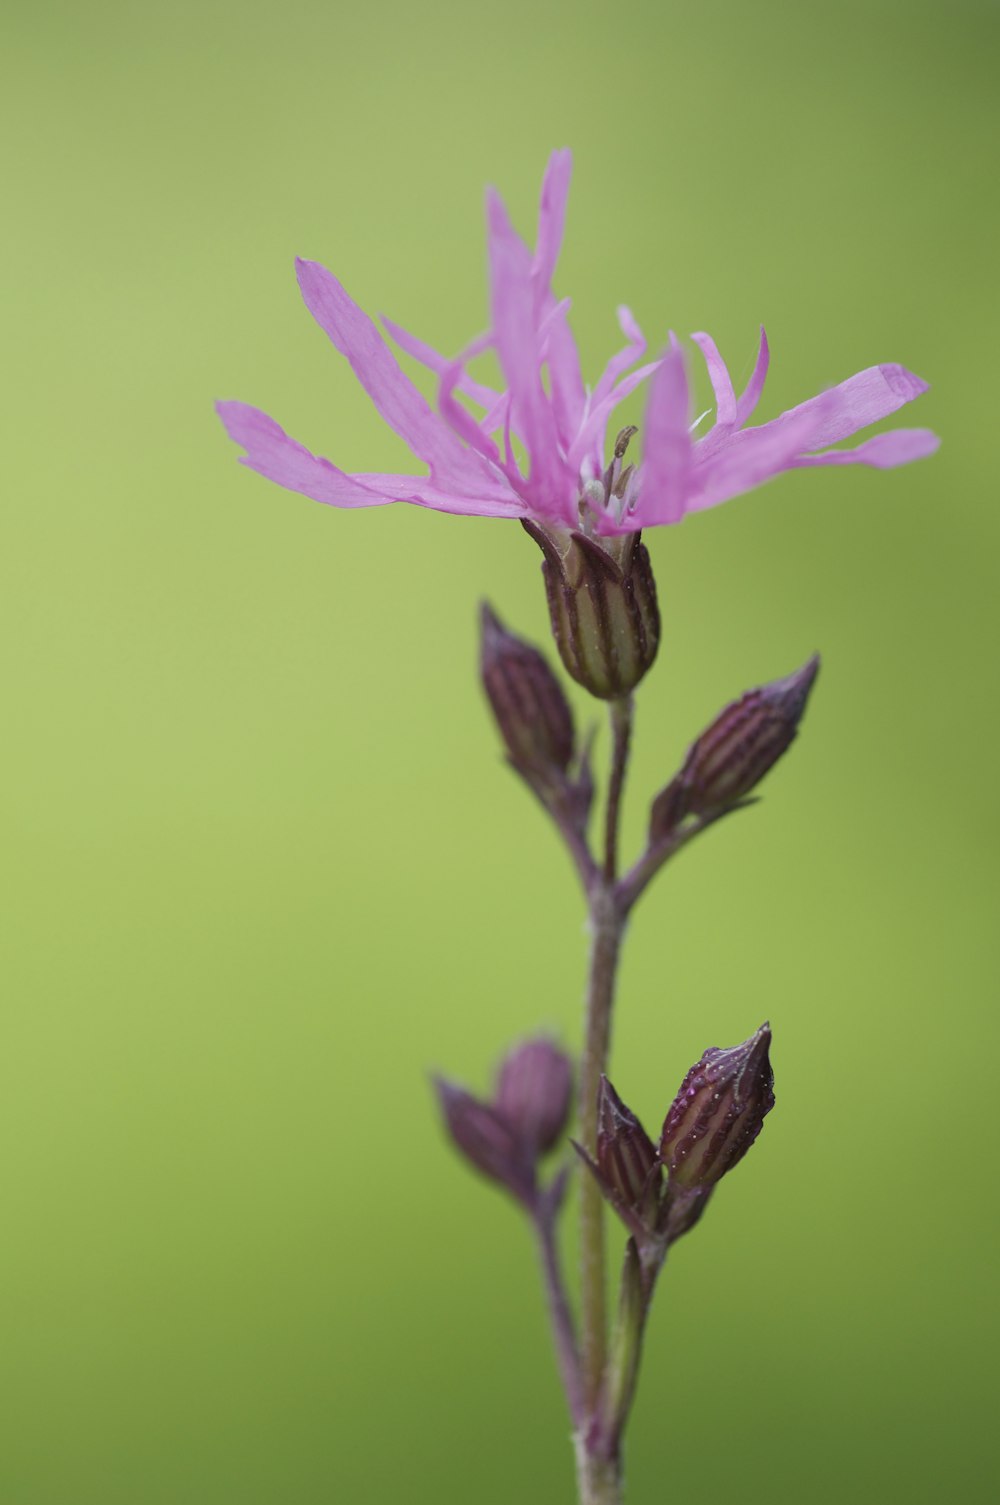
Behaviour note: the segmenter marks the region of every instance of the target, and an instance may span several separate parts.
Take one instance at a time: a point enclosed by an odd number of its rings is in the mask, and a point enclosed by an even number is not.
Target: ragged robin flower
[[[702,331],[691,336],[705,362],[714,397],[714,421],[702,435],[692,409],[686,357],[672,333],[661,354],[646,362],[647,340],[628,307],[617,309],[625,342],[592,385],[585,384],[568,318],[569,299],[557,299],[552,283],[562,240],[571,171],[569,150],[553,152],[543,182],[535,252],[515,232],[499,194],[487,193],[490,328],[451,358],[384,318],[383,326],[400,351],[431,371],[437,380],[436,412],[403,370],[383,335],[329,271],[317,262],[297,260],[298,281],[308,309],[353,370],[385,421],[402,437],[426,473],[348,473],[294,441],[268,414],[236,400],[216,405],[230,437],[245,449],[244,464],[283,486],[337,507],[364,507],[401,500],[451,513],[520,519],[541,547],[553,629],[566,670],[596,696],[612,700],[627,695],[653,662],[659,639],[659,616],[648,556],[637,535],[644,526],[678,523],[688,513],[711,508],[792,468],[857,463],[884,468],[928,456],[939,442],[927,429],[902,429],[876,435],[851,450],[831,447],[892,414],[926,390],[927,384],[898,364],[874,365],[766,423],[750,427],[768,372],[769,350],[763,328],[753,373],[739,396],[713,339]],[[624,398],[649,382],[637,464],[626,455],[635,426],[619,430],[606,454],[608,424]],[[472,373],[469,363],[489,349],[497,356],[504,386],[490,386]]]
[[[896,363],[873,366],[760,426],[747,426],[760,401],[770,356],[763,329],[755,366],[746,388],[737,396],[727,366],[707,333],[691,336],[705,360],[715,400],[714,422],[700,438],[695,433],[685,356],[673,335],[663,353],[641,365],[648,343],[628,307],[617,309],[625,343],[593,385],[585,384],[568,318],[569,299],[558,300],[551,285],[562,241],[572,157],[565,149],[551,155],[542,189],[536,249],[533,254],[513,228],[499,194],[487,193],[487,219],[490,278],[490,328],[451,359],[386,319],[381,322],[399,349],[437,376],[437,412],[404,372],[382,334],[329,271],[315,261],[297,260],[298,282],[309,311],[351,366],[385,421],[402,437],[427,474],[348,473],[303,447],[261,410],[236,401],[219,402],[218,411],[231,437],[245,449],[244,463],[276,483],[328,504],[352,508],[402,500],[457,514],[527,519],[557,535],[571,529],[608,540],[712,507],[795,467],[855,463],[885,468],[930,455],[939,441],[928,429],[897,430],[875,436],[852,450],[830,448],[896,411],[926,390],[926,383]],[[649,382],[640,464],[627,463],[622,443],[605,455],[608,422],[625,397]],[[495,350],[506,386],[491,387],[470,374],[469,363],[486,350]]]

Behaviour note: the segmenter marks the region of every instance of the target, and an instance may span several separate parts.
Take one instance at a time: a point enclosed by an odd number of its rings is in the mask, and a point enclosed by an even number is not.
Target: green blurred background
[[[164,7],[105,3],[6,5],[1,107],[8,158],[3,262],[4,778],[0,1496],[5,1505],[310,1505],[320,1501],[572,1502],[569,1448],[526,1231],[500,1196],[468,1175],[441,1141],[424,1074],[436,1066],[481,1087],[504,1044],[542,1023],[576,1040],[583,965],[582,911],[563,852],[501,760],[474,678],[474,606],[487,593],[513,626],[545,640],[538,554],[516,526],[396,508],[342,514],[281,491],[241,468],[210,407],[217,395],[254,401],[347,469],[396,468],[405,456],[298,300],[293,255],[325,260],[358,298],[452,351],[485,324],[482,186],[495,181],[528,233],[548,150],[572,144],[577,167],[561,274],[588,372],[616,348],[615,303],[628,301],[653,338],[707,327],[744,377],[764,319],[775,354],[762,419],[875,361],[903,361],[935,385],[901,420],[943,433],[939,457],[905,470],[805,472],[650,539],[666,619],[662,659],[642,690],[626,837],[705,719],[736,693],[822,649],[826,662],[804,735],[756,810],[716,830],[664,877],[636,914],[624,971],[613,1071],[622,1093],[654,1124],[693,1058],[773,1020],[779,1106],[757,1148],[671,1262],[654,1317],[628,1455],[632,1500],[985,1500],[993,1496],[995,996],[991,965],[996,833],[996,481],[987,393],[995,393],[997,7],[992,4],[735,4],[345,6],[213,0]]]

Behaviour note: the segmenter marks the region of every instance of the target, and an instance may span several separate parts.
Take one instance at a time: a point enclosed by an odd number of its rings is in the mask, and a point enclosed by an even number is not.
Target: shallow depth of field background
[[[615,304],[627,300],[654,341],[707,327],[744,379],[764,320],[774,355],[761,420],[876,361],[903,361],[935,386],[897,421],[940,429],[940,456],[911,470],[803,472],[650,539],[666,624],[660,662],[641,690],[626,846],[639,841],[645,805],[708,717],[736,693],[823,650],[825,665],[803,735],[756,809],[718,828],[669,872],[635,913],[613,1054],[615,1083],[653,1128],[693,1058],[772,1019],[778,1104],[758,1146],[671,1260],[652,1325],[628,1457],[633,1505],[705,1495],[756,1502],[989,1499],[997,1041],[990,951],[997,840],[995,322],[996,7],[989,4],[669,4],[477,7],[186,1],[168,8],[105,2],[9,7],[3,26],[7,206],[3,252],[3,1006],[0,1051],[0,1498],[11,1505],[316,1505],[325,1501],[571,1505],[571,1461],[526,1231],[498,1193],[469,1176],[442,1142],[425,1079],[437,1067],[481,1087],[504,1044],[542,1024],[575,1041],[583,967],[582,909],[563,852],[500,758],[474,678],[474,612],[482,594],[527,635],[547,635],[538,553],[516,526],[396,508],[343,514],[283,492],[241,468],[211,409],[217,395],[253,401],[347,469],[405,468],[405,454],[298,300],[293,255],[325,260],[357,297],[452,352],[485,325],[482,187],[495,181],[527,234],[548,150],[572,145],[577,169],[560,274],[589,373],[616,347]]]

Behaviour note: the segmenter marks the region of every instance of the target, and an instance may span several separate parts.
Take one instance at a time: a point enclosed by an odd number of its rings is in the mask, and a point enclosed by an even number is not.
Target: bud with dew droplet
[[[656,841],[674,831],[687,816],[711,817],[730,809],[745,799],[793,743],[820,666],[819,655],[814,655],[795,673],[749,692],[725,708],[691,746],[682,769],[653,802],[650,824],[651,837]]]
[[[766,1023],[744,1043],[728,1049],[710,1048],[688,1072],[663,1124],[657,1157],[667,1170],[668,1228],[671,1241],[694,1225],[719,1180],[743,1158],[760,1133],[765,1116],[774,1107],[773,1076],[769,1056],[771,1030]]]

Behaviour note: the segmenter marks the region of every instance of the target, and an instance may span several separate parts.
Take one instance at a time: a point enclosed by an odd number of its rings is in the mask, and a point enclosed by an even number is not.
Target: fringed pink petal
[[[834,444],[886,417],[928,390],[928,384],[900,365],[888,364],[868,368],[816,397],[789,410],[762,427],[774,433],[791,424],[798,426],[800,418],[812,419],[811,435],[800,446],[800,451],[810,451]]]
[[[593,460],[596,473],[603,468],[604,437],[609,417],[616,407],[645,381],[657,371],[662,362],[658,360],[646,364],[622,379],[598,407],[592,408],[571,447],[568,457],[569,464],[575,469],[581,469],[588,456]]]
[[[372,478],[375,484],[370,487],[340,470],[327,459],[316,456],[286,433],[277,422],[259,409],[238,401],[219,401],[215,407],[230,438],[246,450],[241,462],[273,482],[326,504],[343,507],[359,507],[377,505],[389,499],[378,485],[379,477]]]
[[[742,430],[734,434],[722,449],[706,459],[700,447],[696,448],[687,504],[687,511],[705,510],[752,489],[785,470],[793,468],[804,451],[808,449],[817,426],[830,422],[836,408],[836,399],[832,393],[827,393],[813,403],[784,416],[785,421]]]
[[[561,247],[565,225],[565,217],[572,170],[572,153],[567,149],[553,151],[549,159],[543,181],[539,209],[537,244],[531,272],[536,292],[536,313],[540,315],[544,310]]]
[[[437,351],[385,316],[381,316],[382,325],[400,349],[439,376],[452,364],[451,359]],[[486,409],[492,406],[500,395],[495,389],[472,378],[467,371],[463,371],[457,385],[459,389]]]
[[[625,347],[610,359],[594,388],[591,398],[591,409],[598,407],[609,395],[619,377],[639,360],[646,352],[647,342],[630,309],[622,304],[617,310],[618,321],[623,334],[628,342]]]
[[[491,191],[487,200],[491,281],[491,318],[499,360],[512,397],[513,421],[529,453],[530,473],[524,489],[538,514],[571,518],[572,503],[569,482],[560,454],[554,415],[541,381],[541,366],[531,280],[531,265],[528,253],[511,226],[504,206],[498,195]]]
[[[495,442],[461,403],[454,396],[455,389],[459,382],[463,367],[460,359],[455,359],[441,374],[438,389],[438,409],[453,432],[469,446],[494,464],[500,464],[500,454]]]
[[[639,496],[634,515],[641,526],[679,522],[684,514],[692,464],[692,445],[689,433],[690,413],[690,393],[683,355],[672,336],[672,342],[651,382],[643,433],[643,459],[639,482]]]
[[[737,402],[730,373],[712,337],[703,331],[691,334],[691,339],[699,348],[704,358],[712,387],[716,406],[716,425],[726,428],[734,426],[737,418]]]
[[[759,346],[754,368],[747,386],[737,402],[736,419],[737,426],[742,426],[749,420],[756,408],[764,386],[769,366],[769,347],[764,326],[761,324]]]
[[[457,496],[434,487],[425,477],[395,474],[360,474],[351,478],[366,487],[383,491],[385,500],[407,502],[450,514],[504,518],[517,518],[528,514],[528,507],[510,490],[505,497]]]
[[[877,468],[891,468],[929,457],[940,447],[940,437],[928,429],[898,429],[875,436],[850,450],[832,450],[821,454],[802,456],[794,463],[801,467],[861,463]]]
[[[430,466],[435,487],[460,494],[464,490],[489,494],[493,479],[482,457],[464,448],[404,373],[371,319],[353,302],[334,276],[318,263],[298,260],[296,264],[300,288],[309,311],[337,348],[346,358],[383,418],[404,440],[413,452]]]
[[[586,402],[586,396],[575,339],[565,317],[569,300],[564,300],[563,304],[556,306],[561,310],[547,330],[546,362],[548,367],[553,409],[559,443],[564,453],[568,450],[583,420]]]

